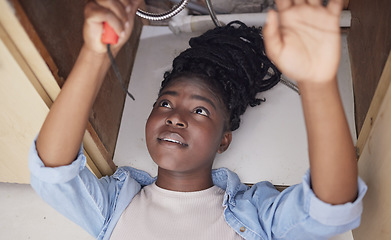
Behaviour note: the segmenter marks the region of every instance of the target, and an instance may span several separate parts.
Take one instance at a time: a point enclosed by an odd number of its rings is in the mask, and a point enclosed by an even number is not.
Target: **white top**
[[[209,239],[213,240],[242,239],[226,222],[223,214],[224,208],[222,204],[225,191],[216,186],[205,190],[194,192],[180,192],[172,191],[160,188],[155,184],[144,187],[134,198],[122,214],[111,236],[111,240],[138,239],[155,239],[184,240],[201,239],[205,240]]]

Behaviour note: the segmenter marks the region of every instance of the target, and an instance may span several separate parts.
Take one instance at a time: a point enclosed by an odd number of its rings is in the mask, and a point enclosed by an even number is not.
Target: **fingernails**
[[[130,13],[131,9],[130,5],[126,7],[126,12],[129,13]]]
[[[129,28],[129,23],[128,20],[125,24],[125,28]]]
[[[122,38],[125,37],[125,31],[122,31],[120,34],[121,39]]]

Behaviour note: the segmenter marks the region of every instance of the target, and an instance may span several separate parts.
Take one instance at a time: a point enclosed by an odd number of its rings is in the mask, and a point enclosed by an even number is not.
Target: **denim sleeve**
[[[253,204],[257,206],[258,212],[259,222],[267,233],[269,239],[287,240],[322,239],[328,239],[333,236],[346,232],[359,226],[363,208],[362,201],[367,189],[365,184],[359,177],[358,182],[358,196],[355,201],[339,205],[332,205],[324,202],[316,197],[310,186],[310,172],[307,171],[302,183],[288,188],[281,193],[267,194],[263,196],[258,195],[263,191],[256,191],[256,189],[267,183],[261,182],[253,191],[252,200]]]
[[[83,153],[83,148],[81,147],[76,158],[70,165],[58,167],[45,167],[38,155],[34,141],[30,149],[29,156],[29,166],[31,174],[31,185],[41,198],[59,212],[83,228],[96,238],[101,234],[102,229],[107,221],[114,205],[114,198],[109,196],[116,196],[115,191],[119,190],[114,179],[107,177],[98,180],[94,174],[92,174],[86,166],[86,158]]]

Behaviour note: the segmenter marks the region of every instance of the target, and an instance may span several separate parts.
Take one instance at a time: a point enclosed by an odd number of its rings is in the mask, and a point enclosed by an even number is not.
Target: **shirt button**
[[[241,227],[240,230],[242,232],[244,232],[246,230],[245,227]]]

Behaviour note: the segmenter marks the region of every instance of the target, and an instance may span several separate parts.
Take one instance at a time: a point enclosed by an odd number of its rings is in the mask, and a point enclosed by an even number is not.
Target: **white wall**
[[[249,107],[241,119],[241,125],[239,129],[233,132],[233,140],[227,151],[222,154],[217,154],[214,164],[215,168],[226,167],[236,172],[244,183],[254,183],[266,180],[276,185],[292,185],[301,182],[302,177],[309,166],[307,140],[300,96],[295,92],[281,83],[269,90],[261,93],[259,97],[266,97],[266,102],[254,108]],[[164,72],[171,69],[172,60],[181,52],[188,47],[188,41],[190,37],[199,35],[199,33],[184,33],[174,36],[167,27],[144,26],[142,32],[129,86],[129,90],[137,100],[126,99],[114,157],[115,164],[119,166],[130,166],[147,171],[154,177],[157,173],[157,167],[148,154],[145,141],[145,124],[157,95]],[[342,57],[338,75],[340,90],[344,107],[353,138],[355,139],[354,110],[352,83],[346,36],[342,36]]]
[[[30,185],[22,184],[0,183],[0,240],[71,240],[75,239],[80,240],[90,240],[95,239],[82,229],[58,213],[41,199],[33,190]]]

